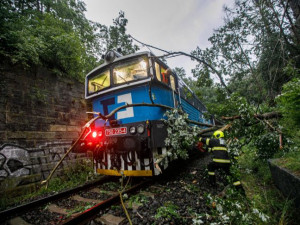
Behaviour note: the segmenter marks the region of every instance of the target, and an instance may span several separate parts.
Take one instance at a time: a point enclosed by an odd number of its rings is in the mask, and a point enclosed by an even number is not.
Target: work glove
[[[197,144],[197,149],[202,152],[205,152],[205,149],[203,147],[204,144],[203,143],[199,141]]]

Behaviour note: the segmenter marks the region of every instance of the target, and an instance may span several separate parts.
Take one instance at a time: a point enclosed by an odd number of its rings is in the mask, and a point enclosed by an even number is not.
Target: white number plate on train
[[[106,129],[105,131],[105,135],[107,136],[111,136],[118,135],[127,134],[127,127],[121,127],[119,128]]]

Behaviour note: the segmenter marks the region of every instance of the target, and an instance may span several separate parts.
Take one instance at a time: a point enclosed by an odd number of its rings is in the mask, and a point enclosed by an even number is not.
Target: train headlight
[[[137,128],[137,132],[140,134],[144,133],[145,130],[144,125],[140,124],[142,125],[138,125]]]
[[[91,135],[93,137],[91,138],[95,138],[94,139],[98,137],[101,138],[103,135],[103,131],[99,130],[101,131],[93,131]]]
[[[105,54],[104,58],[107,63],[109,63],[113,62],[116,57],[116,55],[114,51],[109,51]]]
[[[136,127],[132,126],[134,127],[130,127],[130,128],[129,132],[130,130],[130,134],[135,134],[136,132]]]

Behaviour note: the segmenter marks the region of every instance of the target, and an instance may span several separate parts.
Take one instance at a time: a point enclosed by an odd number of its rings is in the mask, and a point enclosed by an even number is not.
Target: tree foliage
[[[252,103],[259,104],[266,100],[270,103],[274,103],[274,99],[280,92],[283,84],[291,79],[290,75],[285,73],[284,69],[290,60],[296,62],[296,58],[299,57],[299,31],[293,29],[295,21],[291,15],[292,13],[287,1],[277,1],[273,0],[261,1],[255,1],[237,0],[233,9],[225,7],[226,16],[224,25],[216,30],[209,40],[212,46],[204,50],[197,48],[192,54],[201,59],[208,62],[222,74],[222,79],[226,80],[226,87],[221,87],[230,90],[227,94],[232,94],[229,92],[236,92],[245,97]],[[204,64],[199,64],[193,72],[196,77],[200,80],[211,80],[214,73],[211,69]],[[207,86],[206,82],[202,82],[203,86]],[[295,66],[299,67],[299,64]]]
[[[164,115],[168,118],[164,122],[166,123],[167,127],[168,136],[165,141],[166,146],[169,146],[168,156],[175,159],[180,158],[184,159],[188,158],[188,150],[190,150],[191,146],[194,146],[196,142],[198,134],[200,130],[197,126],[190,127],[188,120],[188,114],[184,113],[181,109],[172,109],[174,110],[167,111]]]
[[[296,22],[292,15],[292,9],[287,1],[279,0],[255,1],[237,0],[233,8],[225,8],[226,17],[223,26],[217,29],[209,39],[211,47],[204,50],[198,48],[192,52],[193,58],[200,62],[192,72],[197,80],[187,77],[180,67],[175,70],[205,104],[208,108],[210,113],[214,114],[220,121],[225,116],[237,119],[222,121],[230,126],[226,133],[229,146],[229,152],[233,155],[239,155],[243,146],[248,146],[259,159],[266,159],[272,157],[279,152],[283,153],[294,147],[300,134],[299,129],[299,65],[299,55],[300,51],[299,30],[295,25]],[[167,141],[173,149],[184,149],[183,143],[177,145],[177,141],[182,139],[193,140],[184,136],[190,129],[176,129],[171,132],[177,139],[173,141],[168,139]],[[284,118],[280,121],[278,116],[270,118],[257,116],[257,115],[273,111],[277,115],[279,110]],[[179,120],[181,118],[172,113],[167,115],[172,120],[174,116]],[[175,127],[172,123],[168,122],[170,126]]]
[[[100,63],[100,57],[107,50],[119,47],[124,47],[124,53],[131,53],[138,49],[132,45],[131,41],[126,34],[126,28],[127,20],[123,12],[114,20],[114,25],[109,27],[88,20],[85,16],[85,3],[81,0],[62,0],[58,1],[44,0],[4,0],[0,2],[0,58],[3,63],[21,64],[25,67],[30,68],[38,66],[42,66],[47,68],[59,75],[74,77],[83,81],[84,75]]]
[[[300,31],[296,24],[296,17],[289,1],[261,0],[250,1],[242,0],[237,0],[233,8],[224,7],[226,15],[223,26],[215,30],[209,40],[212,46],[201,51],[199,47],[191,53],[192,55],[207,63],[199,63],[192,72],[197,80],[193,81],[197,87],[195,92],[206,105],[211,113],[218,117],[240,115],[239,119],[230,122],[231,126],[228,135],[230,140],[239,140],[239,144],[235,143],[235,149],[241,149],[243,145],[248,145],[257,150],[256,154],[263,158],[272,157],[281,147],[279,139],[284,143],[285,150],[294,143],[289,139],[292,138],[295,142],[299,136],[299,77]],[[277,117],[268,121],[253,116],[259,113],[265,113],[272,111],[282,111],[283,119],[279,122]],[[282,132],[285,133],[282,139]]]
[[[278,104],[279,110],[283,113],[283,118],[281,122],[281,125],[288,135],[294,138],[293,139],[299,146],[300,142],[299,140],[300,138],[300,76],[299,69],[293,68],[289,66],[286,68],[288,73],[292,73],[294,77],[291,81],[288,82],[283,85],[283,89],[281,95],[277,96],[276,101]]]
[[[115,19],[113,21],[114,26],[112,26],[108,27],[104,25],[100,25],[100,36],[104,39],[105,47],[105,51],[116,48],[121,48],[122,53],[126,55],[126,54],[130,54],[133,53],[139,49],[137,45],[133,45],[132,40],[126,32],[126,26],[128,22],[129,21],[125,18],[125,14],[123,11],[119,11],[119,16]]]

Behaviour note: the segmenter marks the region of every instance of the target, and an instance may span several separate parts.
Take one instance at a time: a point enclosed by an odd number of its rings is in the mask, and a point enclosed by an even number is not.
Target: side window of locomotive
[[[175,92],[176,88],[175,79],[173,75],[170,75],[170,81],[171,87]]]
[[[161,81],[161,77],[159,64],[156,62],[155,63],[155,70],[156,76],[159,81]]]
[[[89,78],[88,85],[88,93],[91,94],[101,90],[105,88],[110,86],[110,74],[109,70],[104,70],[106,71],[101,72],[95,76],[90,79]]]
[[[146,58],[142,57],[144,58],[140,58],[123,63],[116,66],[113,70],[113,78],[114,84],[120,84],[135,80],[143,79],[147,77],[147,63]]]
[[[166,69],[165,68],[161,66],[160,69],[162,77],[162,82],[168,85],[169,83],[169,79],[167,74],[166,73]]]

